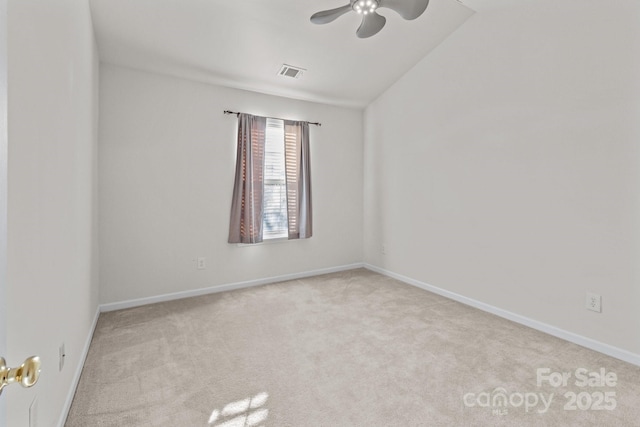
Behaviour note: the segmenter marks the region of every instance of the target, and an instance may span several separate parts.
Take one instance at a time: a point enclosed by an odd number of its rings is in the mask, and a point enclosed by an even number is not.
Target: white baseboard
[[[218,285],[210,287],[193,290],[172,293],[155,296],[104,304],[100,305],[100,312],[106,312],[129,308],[156,303],[221,292],[291,280],[354,269],[364,267],[363,263],[352,264],[315,270],[278,276],[235,283]]]
[[[408,284],[445,297],[512,321],[576,344],[635,365],[640,366],[640,355],[573,333],[542,322],[478,301],[425,283],[381,268],[376,266],[365,263],[364,266],[367,269],[401,281]]]
[[[96,312],[81,354],[76,369],[73,380],[66,399],[61,415],[57,424],[60,427],[64,427],[78,385],[94,333],[100,313],[100,308],[97,306]]]

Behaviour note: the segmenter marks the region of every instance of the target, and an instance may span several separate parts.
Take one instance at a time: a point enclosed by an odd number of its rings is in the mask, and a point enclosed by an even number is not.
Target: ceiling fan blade
[[[326,24],[333,21],[344,14],[352,10],[351,4],[333,9],[318,12],[312,15],[310,19],[312,23],[317,24]]]
[[[363,19],[361,24],[356,33],[357,37],[361,38],[365,38],[370,37],[374,35],[380,31],[384,26],[386,22],[386,18],[374,12],[364,15],[363,14]]]
[[[412,20],[418,18],[426,9],[429,3],[429,0],[379,0],[379,7],[385,7],[393,10],[402,16],[405,20]]]

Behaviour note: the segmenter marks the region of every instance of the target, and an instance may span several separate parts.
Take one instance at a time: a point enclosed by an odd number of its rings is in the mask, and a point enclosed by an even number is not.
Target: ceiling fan
[[[354,11],[362,16],[362,22],[355,34],[360,38],[365,38],[373,36],[383,28],[386,22],[386,18],[375,11],[379,8],[388,8],[393,10],[402,16],[405,20],[412,20],[417,18],[424,12],[428,5],[429,0],[350,0],[350,4],[333,9],[318,12],[311,16],[311,22],[317,24],[326,24],[333,21],[347,12]]]

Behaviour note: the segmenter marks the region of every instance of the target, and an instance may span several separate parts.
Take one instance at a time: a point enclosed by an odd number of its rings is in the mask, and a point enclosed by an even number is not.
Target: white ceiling
[[[308,20],[313,13],[347,4],[348,0],[297,1],[293,0],[90,0],[100,58],[103,62],[237,88],[300,99],[346,106],[363,107],[376,98],[469,18],[474,11],[454,0],[431,0],[426,12],[415,21],[406,21],[389,9],[378,9],[387,19],[387,24],[379,34],[367,39],[357,39],[355,32],[360,23],[360,16],[351,12],[326,25],[314,25]],[[283,63],[308,69],[300,79],[285,78],[277,74]]]

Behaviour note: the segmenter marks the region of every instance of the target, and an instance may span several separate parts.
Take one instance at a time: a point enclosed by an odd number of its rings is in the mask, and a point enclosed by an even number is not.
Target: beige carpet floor
[[[100,317],[66,426],[214,426],[218,427],[271,426],[640,426],[640,368],[362,269],[105,313]],[[592,382],[582,384],[585,376]],[[560,380],[565,372],[566,385]]]

